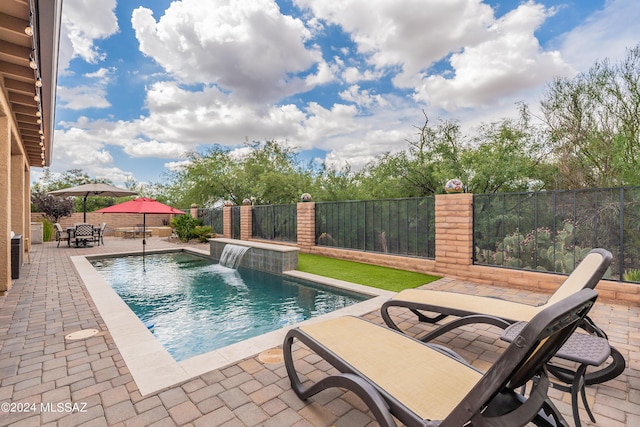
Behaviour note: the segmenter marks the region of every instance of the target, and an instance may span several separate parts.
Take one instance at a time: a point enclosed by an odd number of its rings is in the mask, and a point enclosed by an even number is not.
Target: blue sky
[[[382,153],[406,149],[406,140],[416,140],[416,127],[424,124],[423,110],[434,124],[441,119],[458,120],[469,134],[476,126],[516,114],[518,102],[526,102],[535,110],[548,83],[556,76],[569,77],[588,70],[597,59],[619,60],[640,41],[640,8],[635,0],[516,1],[442,0],[185,0],[172,2],[165,0],[64,0],[63,8],[55,136],[51,171],[57,174],[76,167],[93,177],[107,178],[119,186],[128,178],[145,184],[165,181],[167,172],[184,164],[184,153],[219,143],[243,154],[245,141],[277,140],[300,150],[301,158],[322,161],[337,169],[348,162],[355,170]]]

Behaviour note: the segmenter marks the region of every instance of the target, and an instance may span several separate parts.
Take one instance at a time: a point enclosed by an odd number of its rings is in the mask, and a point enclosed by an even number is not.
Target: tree
[[[55,223],[57,223],[61,217],[70,216],[74,211],[74,202],[69,198],[59,198],[48,194],[40,189],[35,191],[32,191],[31,198],[32,211],[43,213],[45,217]]]
[[[546,142],[543,130],[532,125],[528,107],[522,103],[518,120],[507,118],[497,122],[488,124],[482,124],[473,140],[472,146],[461,152],[461,162],[466,175],[466,184],[469,191],[475,193],[512,192],[539,190],[547,187],[550,182],[549,177],[554,169],[547,163],[551,151]]]
[[[246,144],[244,150],[234,151],[218,146],[213,147],[203,154],[192,152],[187,155],[189,162],[184,168],[171,174],[171,182],[167,188],[170,200],[176,205],[189,206],[193,203],[203,206],[209,206],[224,200],[230,200],[239,205],[246,198],[255,197],[256,203],[284,204],[296,202],[302,193],[312,191],[314,170],[309,166],[303,166],[299,160],[295,150],[275,141],[266,142]]]
[[[640,153],[640,44],[627,52],[625,59],[619,64],[613,65],[607,60],[596,62],[587,73],[580,74],[571,79],[557,79],[552,82],[541,104],[559,166],[557,180],[560,188],[607,187],[640,184],[640,174],[636,171]]]

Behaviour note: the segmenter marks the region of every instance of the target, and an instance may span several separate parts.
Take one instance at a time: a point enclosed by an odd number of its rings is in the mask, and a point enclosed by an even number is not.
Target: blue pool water
[[[214,263],[210,259],[183,252],[148,254],[143,261],[141,256],[94,259],[91,263],[139,318],[146,324],[154,324],[153,333],[177,362],[204,353],[317,316],[366,300],[367,296],[268,273],[245,269],[233,270]]]

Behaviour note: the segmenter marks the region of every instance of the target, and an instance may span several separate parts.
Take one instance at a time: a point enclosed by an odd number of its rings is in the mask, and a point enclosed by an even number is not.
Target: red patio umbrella
[[[95,212],[106,213],[132,213],[143,214],[143,256],[144,258],[146,241],[145,237],[146,231],[146,214],[184,214],[185,212],[159,202],[157,200],[144,197],[140,197],[129,201],[118,204],[95,211]]]

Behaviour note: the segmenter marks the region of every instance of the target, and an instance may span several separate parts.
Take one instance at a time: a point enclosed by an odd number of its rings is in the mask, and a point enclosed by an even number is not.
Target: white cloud
[[[108,100],[107,86],[110,82],[115,72],[114,68],[105,68],[103,67],[91,73],[84,73],[85,78],[92,79],[96,82],[92,84],[74,86],[74,87],[59,86],[57,93],[57,103],[59,107],[74,110],[81,110],[89,108],[107,108],[112,105]]]
[[[375,105],[384,106],[388,104],[381,95],[373,95],[367,90],[361,90],[358,85],[352,85],[346,90],[339,93],[339,95],[343,100],[354,103],[359,106],[367,108],[371,107]]]
[[[541,25],[551,12],[540,5],[529,2],[524,3],[495,22],[489,30],[491,37],[476,45],[467,47],[462,52],[451,55],[450,62],[455,71],[454,76],[450,78],[440,75],[429,75],[416,88],[415,99],[452,111],[467,108],[474,108],[490,105],[512,94],[542,85],[556,76],[569,76],[575,71],[565,63],[557,51],[546,52],[542,50],[534,34],[535,30]]]
[[[287,95],[308,89],[313,85],[328,81],[327,68],[323,65],[320,51],[316,48],[306,48],[305,43],[312,35],[301,21],[281,14],[275,2],[268,0],[245,0],[241,2],[190,0],[174,1],[157,23],[149,9],[141,7],[133,10],[132,23],[142,52],[151,57],[181,82],[214,84],[244,100],[277,100]],[[320,66],[316,79],[298,77],[299,73],[307,72],[316,65]]]
[[[598,60],[603,60],[607,58],[614,62],[624,57],[627,49],[635,47],[640,41],[640,9],[637,0],[608,0],[603,9],[593,14],[586,22],[560,37],[556,42],[564,58],[578,70],[582,72],[586,71]]]
[[[366,56],[369,63],[379,69],[400,66],[402,70],[401,76],[409,77],[429,67],[452,51],[456,51],[466,45],[478,42],[487,37],[486,27],[493,22],[493,13],[490,7],[479,0],[393,0],[343,0],[339,2],[328,0],[294,0],[295,4],[302,8],[312,11],[315,17],[332,24],[338,25],[349,34],[357,46],[358,52]]]
[[[377,79],[383,76],[383,72],[379,71],[365,70],[363,71],[357,68],[352,66],[345,69],[342,74],[342,78],[346,83],[350,84],[362,81],[372,81]]]
[[[190,160],[184,160],[180,161],[174,161],[165,163],[164,166],[167,170],[174,172],[182,170],[188,166],[192,163]]]
[[[74,110],[81,110],[89,108],[106,108],[111,106],[111,105],[106,98],[107,94],[105,88],[97,86],[90,86],[84,85],[70,88],[61,86],[57,91],[57,99],[58,107]]]
[[[96,63],[104,59],[106,54],[98,49],[94,44],[95,39],[103,39],[116,33],[119,29],[115,12],[116,0],[102,0],[98,1],[88,0],[65,0],[63,4],[61,34],[59,54],[59,65],[61,72],[66,70],[71,59],[78,57],[89,63]]]

